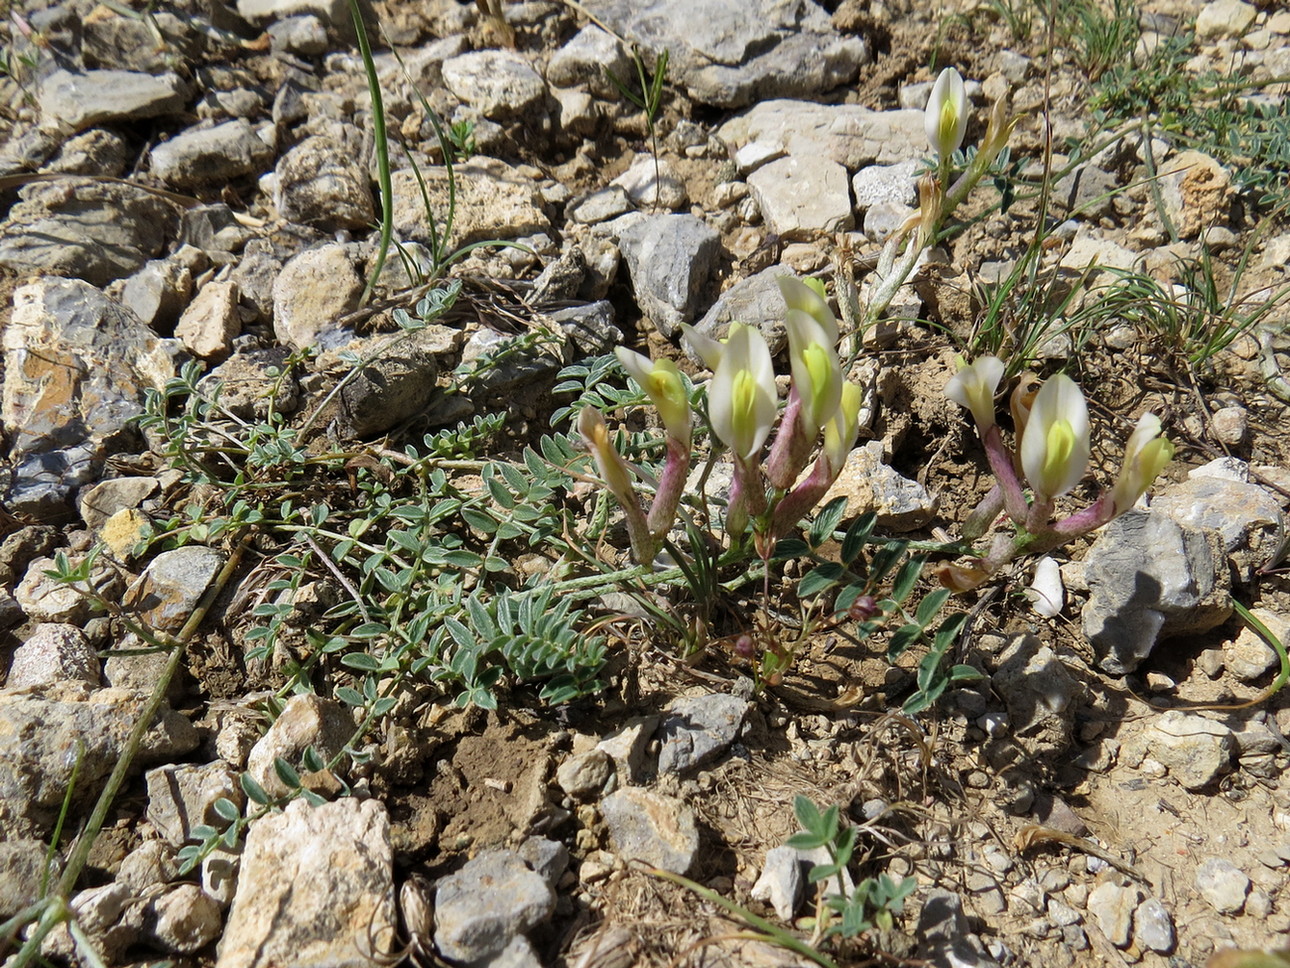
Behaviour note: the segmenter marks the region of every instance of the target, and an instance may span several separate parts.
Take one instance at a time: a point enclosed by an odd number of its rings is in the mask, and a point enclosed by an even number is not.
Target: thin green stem
[[[379,245],[374,263],[360,300],[360,305],[366,305],[386,261],[393,234],[393,197],[391,173],[383,98],[369,40],[358,0],[349,0],[351,14],[367,78],[372,109],[373,133],[377,164],[382,210]]]

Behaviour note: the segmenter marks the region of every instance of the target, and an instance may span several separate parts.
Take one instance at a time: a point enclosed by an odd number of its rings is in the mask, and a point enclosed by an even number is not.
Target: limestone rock
[[[633,203],[641,209],[661,208],[667,210],[678,210],[687,205],[689,200],[684,183],[668,161],[660,159],[656,167],[653,157],[646,154],[638,157],[624,173],[616,177],[610,184],[622,188]]]
[[[917,200],[917,181],[915,173],[919,165],[917,160],[912,159],[892,165],[872,165],[861,169],[850,179],[857,212],[864,212],[878,203],[893,202],[908,206],[914,205]]]
[[[555,909],[555,894],[551,887],[511,850],[490,850],[472,859],[459,871],[439,881],[435,892],[435,945],[441,955],[449,960],[474,963],[498,956],[518,937],[545,921]]]
[[[621,235],[620,246],[627,263],[638,304],[663,335],[671,337],[678,333],[683,322],[693,322],[720,253],[720,236],[716,231],[692,215],[658,215],[642,219]]]
[[[1230,861],[1224,858],[1210,858],[1201,864],[1196,872],[1195,881],[1196,887],[1215,910],[1222,914],[1230,914],[1238,912],[1244,906],[1251,884],[1250,878]]]
[[[188,267],[170,259],[148,261],[136,272],[125,280],[117,297],[122,306],[131,311],[146,325],[158,331],[166,331],[174,326],[191,298],[193,290],[192,272]]]
[[[159,488],[159,480],[152,477],[118,477],[105,480],[82,490],[78,496],[78,504],[82,518],[90,529],[100,530],[111,516],[124,509],[136,508]]]
[[[324,761],[341,752],[354,733],[354,722],[346,709],[338,703],[311,695],[298,695],[291,698],[281,714],[265,735],[252,749],[247,761],[247,772],[272,796],[284,795],[289,790],[275,773],[274,762],[278,756],[295,766],[306,747],[313,746]]]
[[[153,172],[169,184],[185,188],[257,174],[273,156],[273,150],[259,138],[246,120],[240,118],[207,128],[189,129],[158,145],[151,150],[150,157]]]
[[[335,325],[338,318],[356,309],[364,284],[345,245],[326,244],[298,254],[285,265],[273,285],[274,333],[280,341],[296,349],[301,349],[315,344],[321,332]]]
[[[676,873],[685,874],[693,863],[699,847],[699,835],[693,810],[680,800],[637,787],[624,787],[602,800],[600,805],[614,850],[625,859],[634,859]]]
[[[100,661],[96,652],[79,628],[65,623],[42,623],[35,628],[25,642],[15,650],[6,681],[6,689],[16,689],[43,685],[62,680],[78,680],[97,687],[101,681]]]
[[[546,84],[521,53],[507,50],[476,50],[445,60],[441,66],[444,85],[459,99],[489,119],[502,119],[519,116],[539,105],[546,95]]]
[[[1184,528],[1217,534],[1226,553],[1241,573],[1248,576],[1254,569],[1266,564],[1277,549],[1286,525],[1286,520],[1278,502],[1271,493],[1258,485],[1214,476],[1193,476],[1184,481],[1171,485],[1154,496],[1152,510],[1168,516]]]
[[[844,37],[835,32],[825,10],[809,0],[758,0],[735,6],[715,0],[657,0],[647,5],[625,0],[591,0],[587,9],[601,21],[630,42],[650,51],[669,50],[669,78],[685,88],[692,100],[721,107],[736,107],[764,98],[803,96],[827,90],[854,78],[860,65],[869,60],[868,46],[858,37]]]
[[[1082,612],[1083,630],[1099,654],[1099,666],[1116,675],[1134,670],[1163,637],[1207,630],[1224,622],[1232,614],[1227,594],[1227,570],[1219,537],[1181,526],[1164,512],[1131,510],[1104,528],[1086,555],[1086,575],[1090,597]]]
[[[43,278],[15,291],[13,316],[3,335],[5,357],[2,418],[16,465],[10,499],[11,506],[34,512],[60,507],[78,487],[97,479],[107,455],[129,444],[128,422],[142,411],[145,388],[162,389],[175,370],[169,345],[146,329],[138,319],[86,283],[69,279]]]
[[[515,239],[551,230],[551,222],[543,211],[540,195],[535,184],[501,161],[478,157],[453,168],[456,181],[456,205],[450,246],[455,247],[478,241]],[[420,186],[412,170],[399,170],[392,174],[395,228],[403,238],[430,242],[432,233]],[[443,167],[422,167],[421,173],[438,228],[442,229],[448,198],[448,177]]]
[[[1125,948],[1130,942],[1135,910],[1143,895],[1134,885],[1127,886],[1108,881],[1096,886],[1088,896],[1088,909],[1096,921],[1098,926],[1111,942],[1118,947]]]
[[[173,206],[156,196],[130,185],[71,178],[57,182],[28,184],[19,191],[19,199],[0,226],[0,265],[29,274],[46,272],[82,279],[98,287],[135,272],[162,249],[177,224]]]
[[[802,157],[817,156],[838,163],[850,172],[874,164],[889,165],[920,158],[927,152],[923,110],[874,111],[854,105],[823,105],[808,101],[767,100],[724,123],[717,131],[717,136],[736,150],[754,141]]]
[[[194,954],[219,936],[223,924],[219,904],[194,884],[180,884],[151,901],[151,922],[147,927],[152,938],[165,950],[182,954]]]
[[[1197,15],[1195,25],[1197,38],[1209,39],[1227,37],[1240,37],[1253,25],[1258,14],[1258,8],[1241,0],[1212,0],[1203,6]]]
[[[124,598],[125,607],[135,610],[138,619],[153,628],[171,631],[178,630],[188,619],[224,563],[224,555],[214,549],[198,545],[190,545],[161,553],[149,565],[143,574],[127,591]]]
[[[240,805],[244,800],[235,772],[221,761],[205,764],[168,765],[149,771],[145,777],[148,793],[147,816],[162,837],[174,847],[180,847],[189,840],[191,828],[204,823],[220,827],[226,823],[214,812],[214,802],[223,797]]]
[[[277,177],[275,204],[280,214],[288,220],[330,231],[340,228],[362,229],[370,225],[374,218],[374,207],[369,179],[359,162],[335,140],[320,135],[305,139],[280,159],[276,168]]]
[[[97,70],[75,73],[65,70],[57,70],[42,81],[38,96],[42,116],[51,122],[78,132],[101,124],[166,115],[183,111],[186,98],[183,82],[177,74],[169,73],[159,76],[131,71],[113,70]]]
[[[1231,770],[1237,747],[1233,731],[1223,724],[1196,714],[1190,714],[1177,710],[1171,710],[1152,720],[1140,739],[1144,753],[1168,768],[1171,776],[1190,791],[1203,789]]]
[[[8,919],[29,905],[40,899],[40,887],[46,867],[47,844],[39,840],[14,839],[0,841],[0,918]],[[55,878],[57,876],[58,861],[55,857]]]
[[[804,879],[798,852],[791,847],[781,846],[772,849],[767,852],[764,866],[750,894],[753,899],[767,901],[771,904],[779,918],[787,923],[791,923],[801,902],[804,890]]]
[[[659,773],[683,773],[708,763],[722,754],[736,738],[751,703],[732,695],[716,693],[703,696],[677,700],[670,705],[659,726],[661,745],[659,756]]]
[[[1230,175],[1217,160],[1201,152],[1188,150],[1171,157],[1164,165],[1160,180],[1161,195],[1165,210],[1182,238],[1194,238],[1204,229],[1213,225],[1225,225],[1228,220],[1227,208],[1233,191]]]
[[[864,446],[854,449],[848,457],[837,479],[823,498],[822,504],[842,495],[848,500],[844,518],[850,519],[872,510],[878,515],[878,526],[883,529],[903,532],[922,527],[930,520],[937,507],[937,501],[919,484],[902,476],[892,468],[882,462],[882,442],[872,440]]]
[[[777,280],[782,277],[796,278],[796,273],[784,266],[772,266],[737,282],[723,292],[695,326],[696,330],[715,339],[724,338],[732,321],[758,327],[773,356],[786,345],[787,333],[784,323],[786,308]],[[691,358],[698,362],[697,355],[691,352]]]
[[[561,48],[552,55],[547,68],[547,80],[553,85],[564,88],[585,84],[594,95],[601,98],[617,97],[616,89],[606,76],[606,69],[619,78],[626,80],[632,77],[633,66],[618,39],[596,25],[588,25],[582,29]]]
[[[85,683],[63,682],[45,688],[40,692],[0,693],[0,823],[11,836],[45,836],[61,807],[78,753],[81,757],[74,802],[79,805],[95,797],[116,762],[146,700],[146,695],[114,689],[91,691]],[[187,753],[196,747],[200,738],[188,720],[164,705],[157,721],[147,733],[134,765],[135,769]]]
[[[769,230],[786,240],[810,239],[852,229],[855,223],[846,169],[842,165],[823,157],[807,155],[791,155],[760,167],[749,175],[747,181]]]
[[[221,360],[228,356],[233,339],[241,332],[238,285],[230,281],[213,281],[207,283],[184,311],[175,330],[175,336],[195,356],[209,360]]]
[[[251,826],[242,857],[237,890],[218,949],[217,968],[263,968],[285,964],[307,968],[363,968],[387,953],[394,934],[392,859],[387,812],[380,801],[347,798],[313,807],[297,798],[280,814],[266,816]]]

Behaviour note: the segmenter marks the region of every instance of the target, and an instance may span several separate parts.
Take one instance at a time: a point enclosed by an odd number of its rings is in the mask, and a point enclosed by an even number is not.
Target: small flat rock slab
[[[668,77],[685,88],[692,100],[721,107],[736,107],[764,98],[811,95],[850,81],[869,58],[868,46],[859,38],[842,36],[833,29],[828,12],[809,0],[753,0],[736,6],[719,0],[654,0],[644,3],[627,0],[589,0],[588,10],[626,40],[647,50],[670,52]]]
[[[3,334],[4,358],[3,399],[0,411],[16,465],[9,498],[11,505],[34,512],[58,508],[70,498],[76,488],[99,478],[106,455],[128,442],[122,432],[130,420],[141,412],[147,388],[162,389],[174,372],[174,343],[160,339],[135,317],[92,286],[78,280],[45,277],[15,291],[13,315]]]
[[[298,695],[291,698],[271,727],[249,752],[246,771],[272,796],[284,795],[289,790],[277,776],[274,765],[276,758],[281,757],[294,766],[307,747],[312,745],[324,762],[341,752],[352,736],[354,727],[352,718],[340,703],[312,695]]]
[[[874,111],[855,105],[823,105],[808,101],[780,99],[764,101],[722,125],[717,132],[718,137],[736,150],[752,142],[775,147],[791,155],[822,158],[838,163],[852,173],[871,164],[889,165],[920,158],[928,153],[923,110]]]
[[[787,333],[784,322],[786,307],[777,280],[781,278],[797,278],[797,274],[788,267],[779,265],[769,267],[732,285],[723,292],[695,326],[696,330],[715,339],[724,339],[732,322],[756,326],[766,341],[773,356],[786,345]],[[691,351],[691,359],[701,362],[696,354]]]
[[[659,772],[680,774],[699,767],[719,757],[735,741],[751,702],[727,694],[716,693],[673,702],[662,719],[659,729],[661,744],[659,755]]]
[[[1122,885],[1109,881],[1098,885],[1088,895],[1087,906],[1099,928],[1114,945],[1121,948],[1127,947],[1130,942],[1135,911],[1142,898],[1141,892],[1134,885]]]
[[[132,185],[88,181],[74,177],[51,183],[35,183],[21,188],[18,201],[0,226],[0,265],[22,272],[50,273],[82,279],[98,287],[134,273],[162,249],[178,224],[171,204]]]
[[[0,692],[0,825],[9,837],[46,836],[60,808],[81,750],[75,800],[78,805],[95,797],[116,762],[147,700],[146,694],[112,688],[93,690],[83,682],[63,681],[36,691]],[[196,748],[199,734],[187,719],[163,705],[160,716],[146,735],[134,765],[138,769],[182,755]]]
[[[394,934],[393,867],[388,815],[380,801],[346,798],[314,807],[297,798],[280,814],[264,817],[251,826],[242,857],[238,885],[218,949],[217,968],[263,968],[288,964],[302,968],[367,968],[387,954]]]
[[[456,184],[456,204],[450,245],[455,247],[478,241],[515,239],[551,230],[551,224],[542,207],[542,200],[535,183],[505,163],[494,159],[479,157],[453,168]],[[392,174],[392,191],[395,228],[404,239],[429,242],[433,235],[421,189],[413,170],[400,170]],[[441,166],[421,168],[430,205],[440,231],[447,210],[449,181],[446,169]]]
[[[478,962],[501,955],[517,938],[545,921],[555,909],[555,893],[545,879],[530,868],[518,854],[510,850],[490,850],[472,859],[460,871],[438,881],[435,895],[435,945],[441,955],[453,961]]]
[[[1174,949],[1176,941],[1175,927],[1169,911],[1158,898],[1149,897],[1135,908],[1133,923],[1133,937],[1138,947],[1164,954],[1168,954]]]
[[[636,860],[678,874],[685,874],[693,863],[699,847],[699,835],[693,810],[680,800],[637,787],[625,787],[601,800],[600,807],[615,851],[625,859]]]
[[[959,895],[943,889],[933,889],[928,892],[919,915],[916,933],[919,940],[917,955],[934,965],[956,968],[998,968],[998,963],[989,955],[979,937],[972,933]]]
[[[339,318],[357,308],[364,283],[346,246],[332,243],[304,251],[287,262],[273,284],[274,332],[280,341],[296,349],[302,349],[316,344],[321,333],[334,326]]]
[[[349,8],[345,0],[237,0],[237,11],[243,17],[255,23],[281,20],[294,16],[312,14],[317,16],[329,25],[342,27],[349,22]]]
[[[158,76],[139,72],[118,70],[94,70],[77,73],[59,69],[41,82],[38,101],[43,119],[75,131],[81,131],[101,124],[161,116],[181,112],[185,106],[186,92],[183,82],[177,74],[169,73]]]
[[[277,180],[275,203],[280,214],[288,220],[330,231],[341,228],[363,228],[373,223],[374,211],[370,180],[358,161],[337,142],[327,137],[313,136],[302,141],[281,158],[276,166]]]
[[[1168,768],[1170,775],[1189,790],[1202,790],[1230,770],[1238,748],[1235,735],[1229,727],[1199,714],[1191,714],[1178,710],[1170,710],[1151,720],[1141,738],[1143,753]]]
[[[1099,655],[1098,666],[1114,675],[1131,672],[1147,657],[1160,639],[1175,635],[1206,631],[1223,623],[1232,614],[1228,596],[1228,571],[1221,540],[1214,532],[1203,532],[1182,526],[1170,516],[1153,508],[1149,511],[1129,510],[1103,529],[1085,556],[1089,599],[1082,612],[1083,630]]]
[[[855,223],[846,169],[840,164],[819,156],[791,155],[764,165],[749,175],[747,181],[769,230],[785,240],[807,240],[852,229]]]
[[[259,173],[273,156],[273,150],[259,138],[246,120],[238,118],[212,127],[189,129],[156,146],[149,154],[153,172],[169,184],[185,189]]]

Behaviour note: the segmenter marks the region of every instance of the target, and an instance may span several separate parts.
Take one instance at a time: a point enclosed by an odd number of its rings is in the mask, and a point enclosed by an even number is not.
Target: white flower
[[[1134,505],[1173,457],[1175,445],[1160,436],[1161,424],[1156,414],[1148,413],[1142,415],[1127,442],[1123,463],[1112,493],[1112,499],[1117,513],[1125,511]]]
[[[983,433],[995,424],[995,414],[994,395],[1005,371],[1004,363],[995,356],[983,356],[970,365],[962,368],[949,380],[945,388],[945,394],[952,401],[970,409],[979,429]]]
[[[965,134],[968,117],[967,95],[963,79],[953,67],[947,67],[942,71],[934,85],[925,110],[925,129],[930,146],[942,158],[947,158],[961,146]]]
[[[1085,476],[1090,452],[1088,405],[1079,387],[1065,374],[1056,374],[1044,383],[1035,397],[1020,448],[1021,466],[1038,500],[1050,500],[1071,490]]]
[[[771,357],[764,339],[757,329],[736,323],[732,325],[709,388],[709,416],[714,433],[736,456],[745,461],[753,459],[760,452],[778,413],[778,400]]]
[[[630,376],[642,387],[658,410],[664,426],[671,437],[688,444],[691,427],[691,412],[685,384],[676,365],[669,360],[652,361],[643,355],[619,346],[615,351],[618,359]]]

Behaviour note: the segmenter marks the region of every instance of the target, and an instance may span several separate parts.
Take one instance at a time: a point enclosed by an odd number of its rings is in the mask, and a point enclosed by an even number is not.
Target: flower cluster
[[[736,541],[751,523],[763,555],[816,505],[836,479],[857,437],[861,390],[844,379],[837,349],[838,323],[819,290],[788,276],[778,281],[785,300],[792,382],[782,419],[770,349],[757,328],[733,323],[725,340],[718,341],[687,327],[687,338],[714,374],[708,386],[708,418],[713,435],[729,449],[735,467],[727,507],[726,530]],[[619,360],[657,407],[667,435],[667,458],[649,511],[642,509],[633,489],[631,469],[613,447],[602,416],[592,408],[583,408],[578,429],[594,457],[603,480],[623,507],[637,562],[652,560],[674,520],[690,463],[692,417],[682,377],[670,361],[652,361],[620,347]],[[778,419],[778,430],[767,454],[763,454]]]
[[[1009,401],[1017,439],[1015,452],[1007,449],[997,424],[994,398],[1005,369],[1003,361],[988,355],[959,370],[944,389],[948,398],[971,411],[997,483],[964,525],[964,537],[973,541],[984,533],[1002,510],[1020,530],[1016,536],[1004,536],[986,556],[970,567],[945,566],[941,581],[958,591],[975,587],[1019,554],[1046,551],[1103,525],[1135,505],[1172,458],[1175,446],[1162,436],[1160,419],[1152,413],[1142,415],[1126,444],[1124,460],[1114,486],[1086,508],[1054,521],[1055,500],[1073,489],[1086,474],[1091,450],[1088,408],[1082,390],[1067,376],[1059,373],[1048,379],[1035,392],[1019,385]],[[1030,487],[1031,499],[1027,499],[1018,469]]]

